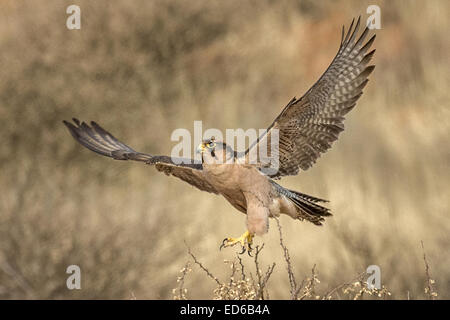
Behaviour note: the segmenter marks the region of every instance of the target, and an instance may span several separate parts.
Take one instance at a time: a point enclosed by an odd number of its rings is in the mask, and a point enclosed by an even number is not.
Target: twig
[[[191,251],[190,247],[186,244],[188,251],[189,254],[193,259],[196,264],[212,279],[220,286],[222,286],[222,283],[218,280],[219,279],[212,274],[211,274],[209,270],[200,263],[195,256]]]
[[[240,265],[241,269],[242,280],[245,280],[247,278],[244,270],[244,265],[241,258],[239,254],[236,254],[238,260]]]
[[[429,270],[429,266],[427,260],[424,247],[423,241],[421,239],[421,244],[423,252],[423,258],[425,265],[425,269],[427,280],[425,291],[425,292],[428,296],[430,300],[435,300],[437,296],[438,295],[433,286],[433,285],[435,281],[431,278]]]
[[[304,288],[304,292],[302,296],[297,299],[302,300],[305,298],[315,296],[315,282],[318,281],[315,271],[316,265],[314,264],[311,271],[311,277],[308,282]],[[303,282],[305,281],[302,281],[302,285],[297,289],[296,295],[297,297],[300,291],[303,287]]]
[[[263,291],[266,287],[266,285],[268,281],[271,276],[276,265],[276,263],[274,263],[270,266],[269,266],[261,283],[259,287],[259,289],[256,296],[257,300],[259,297],[263,300],[264,300]],[[269,295],[268,293],[268,290],[266,290],[267,294],[267,299]]]
[[[261,247],[257,246],[256,247],[256,252],[254,258],[255,265],[257,278],[258,278],[258,288],[259,286],[258,294],[256,298],[258,299],[259,298],[259,294],[261,295],[260,297],[263,301],[264,300],[263,291],[261,291],[262,277],[258,259],[260,252],[263,250],[264,246],[264,242]]]
[[[358,280],[360,281],[366,274],[366,271],[363,272],[358,275],[358,276],[347,282],[340,285],[339,285],[324,295],[324,299],[329,299],[334,293],[340,289],[350,285],[355,281]]]
[[[226,295],[228,295],[234,283],[234,277],[236,270],[235,261],[231,261],[231,265],[232,271],[231,273],[229,282],[227,288],[226,286],[227,292],[226,290]]]
[[[187,289],[184,288],[185,277],[190,270],[190,263],[191,262],[187,261],[183,269],[181,269],[181,275],[177,280],[178,284],[177,288],[173,290],[174,298],[176,300],[185,300],[187,299],[186,295]],[[176,293],[178,290],[178,296],[175,295],[175,291]]]
[[[278,218],[275,218],[276,221],[278,226],[280,240],[280,244],[282,248],[284,253],[284,257],[287,264],[287,268],[290,286],[291,299],[293,300],[297,300],[298,294],[300,290],[301,287],[297,287],[297,283],[293,272],[293,268],[291,263],[290,258],[289,252],[287,248],[284,244],[282,234],[282,230],[281,225]]]

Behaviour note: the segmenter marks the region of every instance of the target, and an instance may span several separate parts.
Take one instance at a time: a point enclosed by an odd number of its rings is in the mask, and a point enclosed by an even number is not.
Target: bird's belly
[[[272,187],[266,178],[254,168],[237,165],[218,165],[216,166],[210,166],[206,167],[206,178],[215,188],[218,192],[224,196],[235,208],[244,213],[247,213],[247,196],[251,194],[256,196],[264,207],[268,208],[271,202],[269,194]],[[277,204],[274,205],[274,213],[279,211]]]
[[[247,209],[246,200],[244,194],[242,191],[239,181],[239,176],[234,174],[229,174],[224,172],[224,174],[211,174],[207,175],[207,179],[215,188],[219,193],[223,195],[226,200],[237,209],[245,214]]]

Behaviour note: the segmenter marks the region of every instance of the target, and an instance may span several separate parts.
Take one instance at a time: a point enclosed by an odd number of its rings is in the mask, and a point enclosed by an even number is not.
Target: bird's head
[[[215,137],[211,137],[211,138],[203,141],[198,147],[197,152],[201,153],[202,159],[202,163],[211,164],[221,164],[232,163],[234,159],[234,153],[233,149],[225,144],[224,142],[216,141]]]

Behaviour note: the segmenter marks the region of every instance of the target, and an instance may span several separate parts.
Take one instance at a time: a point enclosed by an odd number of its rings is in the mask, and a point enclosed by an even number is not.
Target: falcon
[[[238,152],[224,142],[217,141],[213,136],[199,144],[198,151],[201,155],[201,162],[193,160],[154,155],[138,152],[121,142],[95,122],[88,124],[75,119],[71,122],[63,121],[76,141],[85,147],[99,154],[118,160],[130,160],[143,162],[154,167],[159,171],[178,178],[203,191],[223,196],[234,208],[246,215],[246,230],[240,237],[224,239],[220,248],[233,246],[237,244],[250,254],[255,235],[260,236],[268,232],[269,219],[285,214],[296,220],[305,220],[320,226],[326,217],[331,215],[330,210],[322,205],[326,200],[282,187],[275,181],[285,176],[297,175],[300,170],[308,170],[324,152],[328,150],[344,129],[344,117],[356,104],[368,82],[368,77],[374,69],[374,65],[368,65],[376,50],[368,51],[375,39],[375,35],[365,42],[369,31],[367,26],[358,37],[360,25],[360,17],[354,25],[354,19],[346,33],[343,26],[340,45],[336,55],[327,69],[315,84],[299,99],[294,97],[284,108],[265,132],[244,152]],[[270,159],[276,159],[276,166],[266,157],[261,156],[260,151],[265,148],[270,154]],[[272,139],[278,143],[273,148]],[[271,166],[277,170],[266,170]]]

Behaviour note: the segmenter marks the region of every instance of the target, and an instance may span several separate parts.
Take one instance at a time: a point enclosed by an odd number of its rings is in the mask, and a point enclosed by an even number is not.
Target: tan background
[[[364,15],[369,4],[381,5],[382,29],[377,32],[375,63],[376,68],[362,98],[346,122],[346,130],[332,148],[312,169],[298,176],[283,179],[282,185],[330,200],[333,217],[321,228],[282,217],[284,235],[298,278],[305,276],[316,263],[322,291],[348,280],[373,263],[381,267],[383,282],[397,298],[424,298],[425,275],[420,240],[424,242],[433,278],[440,298],[450,298],[449,137],[449,1],[245,1],[76,1],[81,8],[82,30],[67,31],[65,9],[73,1],[8,1],[0,3],[0,298],[151,298],[171,298],[178,274],[188,259],[185,241],[200,260],[221,278],[230,272],[223,259],[233,259],[235,250],[217,251],[222,238],[243,233],[245,218],[221,198],[203,193],[173,178],[168,178],[143,164],[114,161],[95,155],[74,142],[61,122],[72,117],[97,121],[135,149],[156,154],[168,154],[173,146],[169,136],[175,128],[193,129],[193,120],[203,120],[205,128],[266,128],[292,96],[303,94],[324,71],[338,48],[342,23],[348,26],[353,16]],[[288,280],[274,222],[268,235],[256,241],[267,243],[262,258],[264,264],[278,263],[268,288],[272,298],[289,298]],[[194,266],[185,283],[191,298],[211,298],[215,284]],[[78,264],[82,271],[82,291],[69,291],[65,286],[67,265]],[[244,261],[251,268],[251,260],[245,256]]]

